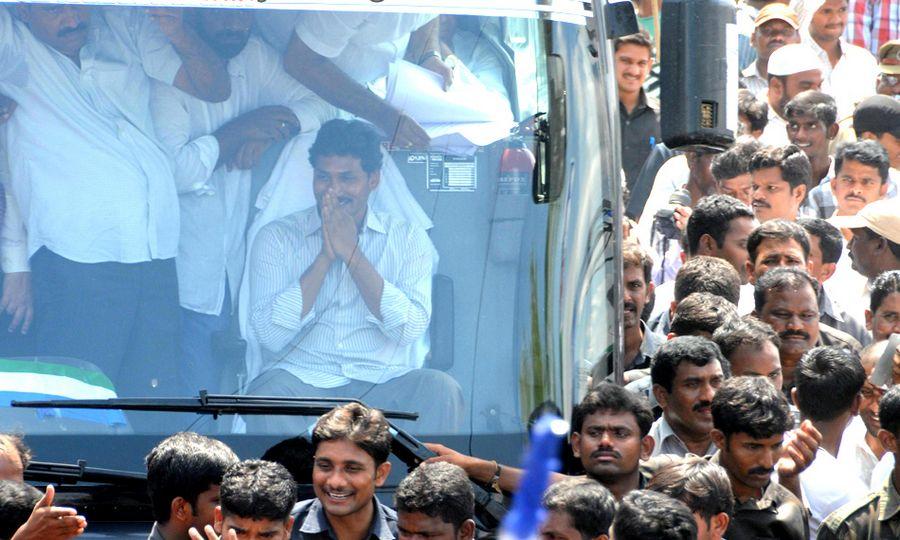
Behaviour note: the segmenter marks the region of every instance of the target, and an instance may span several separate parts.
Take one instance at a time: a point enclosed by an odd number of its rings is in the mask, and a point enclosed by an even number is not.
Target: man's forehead
[[[592,427],[620,427],[637,428],[637,421],[633,413],[626,411],[598,410],[586,416],[583,428]]]
[[[693,361],[688,360],[680,362],[677,367],[675,375],[677,379],[696,378],[719,376],[723,374],[722,368],[718,359],[714,359],[701,366],[696,365]]]
[[[800,254],[802,257],[803,251],[802,247],[797,241],[792,238],[786,239],[764,238],[760,243],[756,251],[761,255],[764,254]]]
[[[732,442],[743,444],[751,444],[774,445],[781,444],[784,439],[784,433],[778,433],[766,438],[758,438],[754,437],[748,433],[740,432],[731,434]]]
[[[796,311],[802,311],[811,305],[815,305],[815,294],[809,285],[795,288],[793,287],[773,289],[767,290],[765,307],[777,306],[782,309],[787,308],[795,308]],[[803,297],[799,299],[795,295],[800,295]]]

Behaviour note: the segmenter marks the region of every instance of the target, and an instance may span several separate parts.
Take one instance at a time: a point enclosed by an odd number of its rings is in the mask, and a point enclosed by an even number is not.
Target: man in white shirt
[[[378,134],[371,126],[360,121],[331,120],[322,126],[310,151],[316,205],[264,226],[253,245],[250,266],[251,325],[265,352],[268,370],[251,382],[248,393],[256,395],[279,395],[359,398],[378,408],[417,410],[421,416],[416,426],[425,432],[440,433],[457,430],[463,417],[463,399],[459,384],[444,372],[423,368],[425,354],[420,345],[431,318],[431,279],[437,254],[424,229],[370,209],[369,197],[379,184],[382,159]],[[247,418],[248,429],[296,433],[305,423],[302,418],[271,417]]]
[[[759,11],[754,22],[755,27],[751,37],[751,43],[757,54],[757,60],[743,70],[741,80],[752,93],[756,96],[764,95],[768,87],[768,76],[767,67],[770,55],[779,48],[789,43],[800,43],[800,35],[798,31],[800,24],[799,19],[794,11],[784,3],[774,2],[768,4]]]
[[[200,60],[204,49],[189,55],[183,47],[197,37],[181,26],[179,17],[161,13],[158,26],[140,9],[26,4],[16,7],[17,19],[0,10],[0,92],[19,104],[8,123],[11,188],[21,212],[33,276],[35,307],[35,337],[39,354],[67,356],[93,362],[113,381],[120,395],[170,394],[174,389],[177,321],[177,288],[174,261],[177,250],[179,219],[171,164],[156,142],[149,107],[149,75],[210,100],[221,96],[214,72],[211,78],[196,75],[215,71],[216,63]]]
[[[845,41],[842,36],[847,23],[848,0],[805,0],[801,31],[810,38],[804,40],[815,52],[822,65],[823,89],[835,98],[838,108],[838,119],[851,115],[857,103],[876,93],[876,79],[879,71],[876,59],[870,52],[863,48]]]
[[[715,446],[709,434],[713,428],[711,406],[713,396],[726,377],[730,376],[727,365],[716,345],[707,339],[694,336],[674,337],[661,345],[651,365],[651,378],[653,385],[653,393],[664,414],[651,426],[650,435],[656,441],[651,455],[670,454],[682,457],[688,453],[704,456],[715,453]]]
[[[158,139],[173,158],[181,213],[181,228],[177,266],[181,312],[181,380],[185,391],[192,395],[200,389],[219,392],[220,369],[212,347],[213,334],[231,329],[232,311],[245,264],[245,236],[251,196],[251,169],[269,147],[300,132],[314,131],[333,114],[333,109],[287,74],[281,66],[280,56],[267,44],[251,34],[253,16],[249,12],[232,9],[198,9],[194,18],[197,32],[228,66],[231,91],[227,100],[217,103],[201,100],[173,86],[158,82],[154,84],[151,102]]]
[[[784,106],[799,93],[806,90],[819,90],[822,83],[822,69],[818,58],[811,48],[802,44],[788,44],[777,49],[770,55],[767,70],[769,86],[767,92],[769,111],[768,123],[759,140],[765,145],[780,146],[788,143],[784,113]]]
[[[812,464],[800,476],[803,496],[810,510],[810,539],[814,539],[821,523],[830,513],[847,503],[867,495],[867,486],[860,481],[855,471],[837,458],[846,427],[859,411],[859,393],[865,380],[865,373],[858,358],[847,351],[836,347],[817,347],[806,353],[801,360],[794,374],[796,386],[791,391],[793,402],[797,405],[804,420],[811,420],[813,425],[822,435],[822,440]]]

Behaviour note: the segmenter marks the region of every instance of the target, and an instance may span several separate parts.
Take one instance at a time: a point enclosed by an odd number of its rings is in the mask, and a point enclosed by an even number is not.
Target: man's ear
[[[888,187],[888,181],[883,181],[882,180],[881,185],[879,192],[879,198],[884,198],[887,193]]]
[[[753,272],[754,268],[754,264],[748,259],[745,263],[745,267],[748,278],[748,282],[751,284],[755,284],[755,277]]]
[[[833,140],[837,136],[840,129],[839,124],[835,123],[828,127],[826,131],[826,136],[828,140]]]
[[[836,263],[826,263],[822,265],[822,276],[819,276],[821,284],[829,279],[835,274],[836,270]]]
[[[459,540],[473,540],[475,535],[475,522],[471,519],[466,519],[459,528],[457,538]]]
[[[711,537],[716,538],[723,538],[730,522],[729,514],[722,512],[712,517],[710,521],[710,528],[712,533]]]
[[[213,526],[215,531],[219,534],[223,534],[224,517],[220,506],[216,506],[214,513],[214,522]]]
[[[851,413],[854,417],[859,414],[860,405],[861,403],[861,394],[856,394],[851,405]]]
[[[877,434],[877,438],[882,445],[885,450],[892,453],[897,453],[897,440],[895,436],[890,432],[884,429],[880,429]]]
[[[723,432],[715,428],[710,431],[710,435],[713,442],[720,451],[724,449],[726,445],[726,438]]]
[[[857,140],[878,140],[878,136],[875,133],[867,131],[864,131],[864,132],[860,134],[857,138],[859,139]]]
[[[717,244],[715,240],[711,235],[707,234],[702,234],[699,240],[698,247],[698,255],[709,255],[715,252],[713,251],[718,248]]]
[[[369,179],[368,181],[370,190],[374,190],[379,185],[380,181],[380,171],[376,171],[369,174]]]
[[[807,192],[807,185],[799,185],[791,190],[792,197],[801,205],[806,198]]]
[[[677,306],[677,302],[673,300],[670,304],[669,312],[670,318],[673,317]]]
[[[574,457],[580,459],[581,456],[579,448],[580,446],[580,440],[581,436],[579,432],[574,432],[571,434],[570,443],[571,449]]]
[[[865,309],[865,326],[867,330],[871,332],[873,328],[873,319],[874,315],[869,309]]]
[[[651,280],[646,286],[647,292],[646,294],[648,298],[652,295],[655,289],[655,285]]]
[[[774,103],[778,103],[781,99],[783,91],[783,87],[782,82],[778,77],[769,77],[768,84],[768,98],[769,104]]]
[[[381,487],[386,480],[390,472],[391,468],[391,463],[387,461],[376,467],[375,483],[376,487]]]
[[[640,460],[644,461],[649,460],[651,456],[655,445],[655,440],[649,435],[647,435],[642,438],[641,443],[641,451]]]
[[[798,388],[794,387],[790,389],[790,399],[793,404],[795,404],[798,402],[797,399],[797,389]]]
[[[289,537],[295,520],[295,516],[289,516],[289,517],[285,522],[285,528],[284,530]]]
[[[657,384],[653,384],[651,390],[659,405],[664,411],[667,407],[667,403],[669,395],[667,391],[661,385]]]
[[[170,519],[173,519],[181,523],[185,523],[190,522],[193,514],[193,510],[191,504],[187,500],[179,496],[172,499],[170,506]]]

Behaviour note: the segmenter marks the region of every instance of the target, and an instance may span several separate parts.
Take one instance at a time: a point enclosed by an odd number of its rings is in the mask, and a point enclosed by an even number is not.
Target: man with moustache
[[[783,373],[785,391],[789,392],[794,382],[794,371],[802,356],[809,350],[817,346],[826,345],[849,349],[858,354],[861,348],[860,343],[851,336],[820,323],[818,305],[818,283],[802,269],[787,267],[773,269],[765,273],[756,281],[754,294],[755,314],[763,321],[771,325],[781,341],[779,352]]]
[[[714,343],[702,337],[686,336],[672,338],[660,347],[653,361],[651,369],[653,393],[664,414],[654,422],[649,434],[655,442],[652,455],[668,454],[682,457],[689,453],[702,456],[714,453],[716,448],[709,435],[712,428],[711,401],[716,391],[730,374],[728,364]]]
[[[754,285],[757,279],[770,269],[781,266],[789,266],[810,269],[808,261],[811,248],[809,237],[802,227],[794,222],[782,219],[776,219],[765,222],[755,229],[748,238],[748,261],[747,272],[749,283],[741,287],[739,313],[743,315],[751,313],[754,307],[753,297]]]
[[[834,173],[828,180],[824,179],[811,190],[807,201],[810,211],[818,217],[826,219],[839,215],[853,215],[867,204],[886,197],[896,196],[896,181],[891,179],[890,164],[887,153],[881,145],[871,140],[861,140],[841,145],[834,156]]]
[[[752,186],[752,208],[757,218],[761,223],[773,219],[795,220],[806,198],[810,184],[811,168],[807,156],[796,146],[790,144],[786,146],[763,148],[752,156],[749,164]]]
[[[871,331],[875,341],[888,340],[893,333],[900,333],[900,269],[881,274],[874,280],[871,292],[869,309],[866,310],[867,327]]]
[[[246,259],[245,238],[251,195],[251,170],[269,147],[298,133],[314,131],[333,114],[333,109],[287,74],[282,68],[279,55],[261,39],[251,35],[253,14],[242,9],[199,9],[189,10],[189,18],[201,38],[228,67],[231,91],[226,100],[214,104],[194,97],[173,86],[160,83],[154,84],[151,105],[158,137],[173,160],[182,221],[177,266],[181,315],[181,359],[179,377],[187,394],[194,394],[201,389],[219,392],[221,359],[213,356],[213,334],[231,329],[233,310]]]
[[[741,74],[741,80],[754,95],[762,95],[768,88],[768,72],[767,68],[770,57],[775,50],[787,44],[794,43],[800,43],[799,20],[796,13],[787,5],[780,2],[772,2],[761,8],[754,21],[755,28],[751,36],[751,44],[758,54],[755,62],[744,69]]]
[[[768,84],[767,94],[769,110],[769,118],[765,129],[759,139],[764,145],[779,146],[788,144],[786,129],[787,124],[784,114],[784,106],[799,93],[808,90],[819,90],[822,83],[822,67],[817,56],[807,45],[796,43],[783,45],[772,53],[767,66]]]

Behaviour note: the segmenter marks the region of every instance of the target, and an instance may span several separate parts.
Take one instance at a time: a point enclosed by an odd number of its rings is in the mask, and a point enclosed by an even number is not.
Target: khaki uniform
[[[900,496],[893,484],[890,476],[881,490],[872,493],[863,499],[845,505],[828,516],[821,525],[817,536],[817,540],[895,540],[900,539]]]

